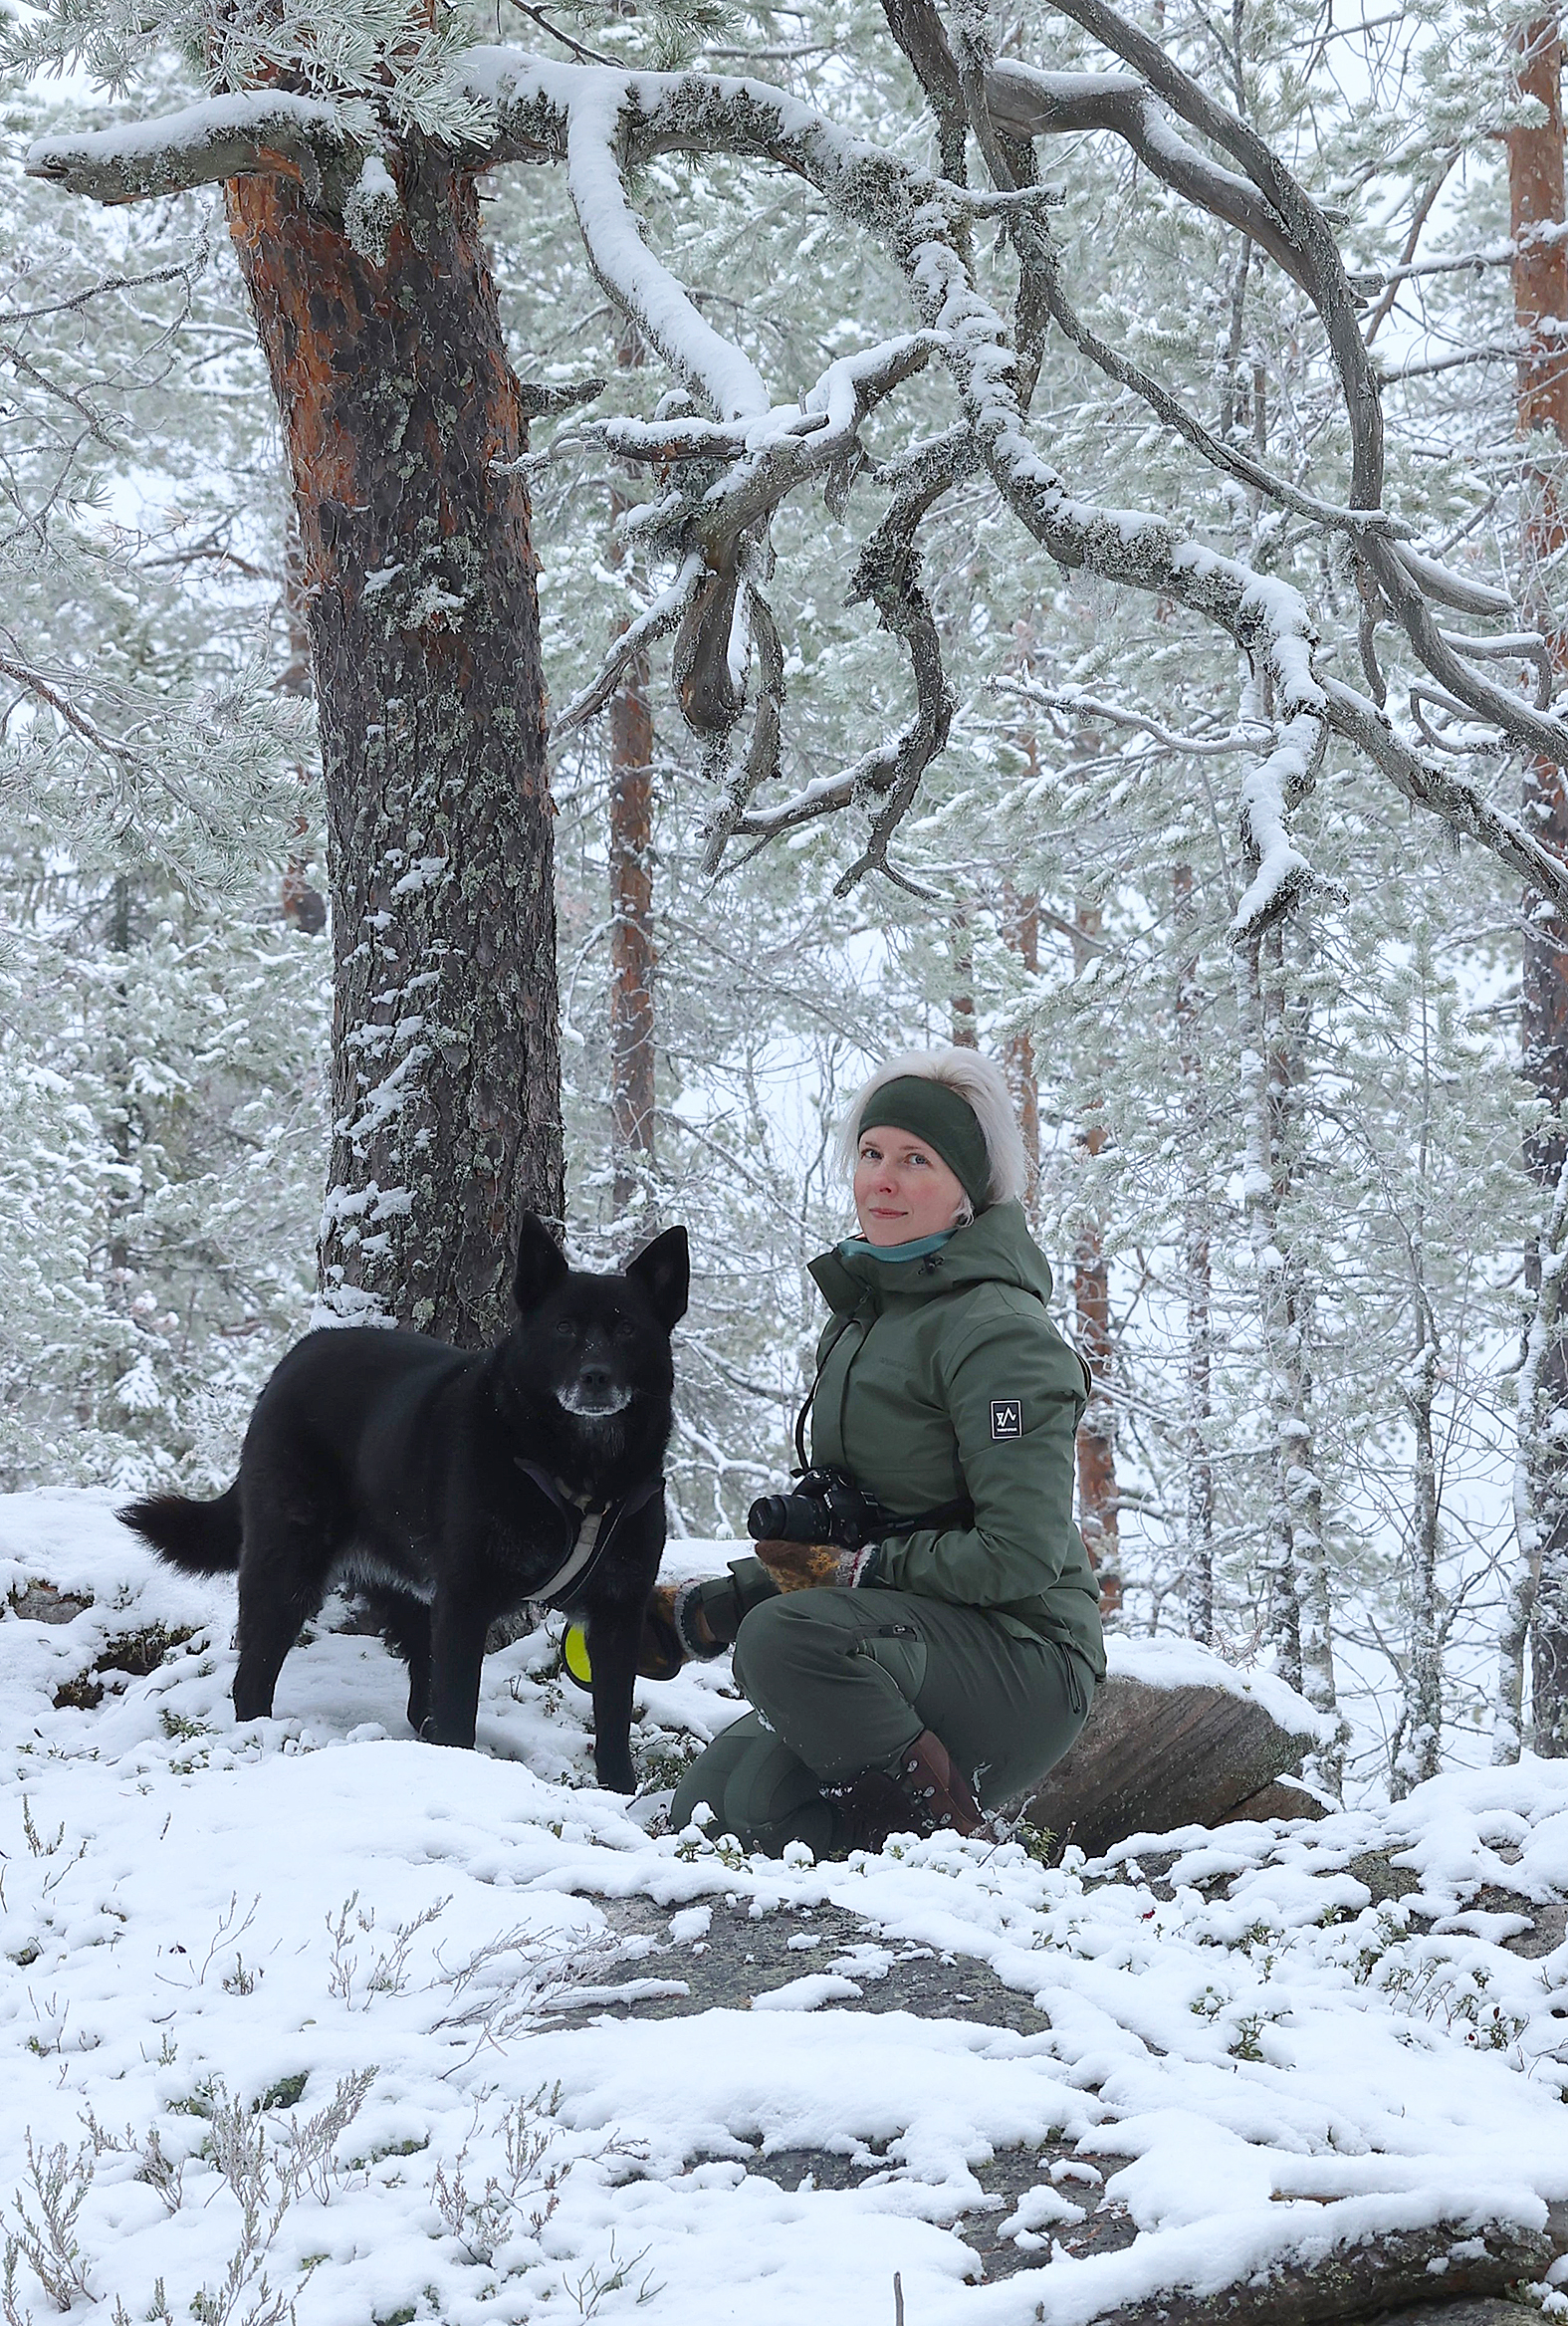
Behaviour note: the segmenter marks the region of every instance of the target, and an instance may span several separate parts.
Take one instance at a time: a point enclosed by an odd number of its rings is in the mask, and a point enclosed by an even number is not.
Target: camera
[[[888,1533],[894,1521],[877,1498],[861,1489],[846,1473],[830,1468],[809,1469],[797,1479],[792,1492],[760,1497],[751,1507],[746,1523],[753,1540],[782,1540],[790,1542],[828,1544],[844,1550],[856,1550]]]

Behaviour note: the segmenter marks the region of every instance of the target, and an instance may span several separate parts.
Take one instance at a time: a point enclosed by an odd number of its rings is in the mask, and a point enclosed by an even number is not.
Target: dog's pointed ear
[[[527,1314],[542,1303],[556,1288],[568,1272],[566,1261],[545,1224],[535,1213],[527,1212],[521,1223],[513,1287],[514,1301],[520,1314]]]
[[[689,1295],[690,1263],[687,1230],[676,1225],[655,1238],[625,1267],[625,1277],[639,1283],[648,1296],[659,1321],[666,1331],[671,1330],[686,1312]]]

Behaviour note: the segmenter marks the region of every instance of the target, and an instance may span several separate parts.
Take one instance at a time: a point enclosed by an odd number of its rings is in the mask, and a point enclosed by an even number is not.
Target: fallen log
[[[1115,1639],[1109,1643],[1111,1667],[1076,1743],[1023,1805],[1024,1820],[1095,1856],[1136,1834],[1160,1834],[1188,1825],[1213,1825],[1236,1815],[1314,1814],[1309,1795],[1296,1808],[1268,1793],[1280,1777],[1298,1772],[1305,1753],[1333,1737],[1334,1725],[1272,1675],[1237,1672],[1209,1651],[1185,1641]]]
[[[1245,2280],[1204,2295],[1176,2288],[1114,2310],[1115,2326],[1333,2326],[1333,2322],[1379,2317],[1383,2326],[1392,2326],[1385,2313],[1409,2306],[1412,2326],[1439,2326],[1445,2308],[1471,2307],[1455,2297],[1500,2296],[1511,2286],[1541,2280],[1555,2255],[1549,2234],[1508,2222],[1459,2223],[1450,2219],[1425,2228],[1397,2231],[1324,2252],[1306,2244]],[[1500,2326],[1489,2318],[1473,2326]]]

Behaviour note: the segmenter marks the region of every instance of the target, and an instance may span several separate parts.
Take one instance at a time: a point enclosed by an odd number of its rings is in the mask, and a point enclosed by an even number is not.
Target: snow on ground
[[[891,2319],[897,2270],[910,2326],[1071,2326],[1164,2285],[1218,2286],[1281,2253],[1437,2217],[1544,2220],[1544,2201],[1568,2199],[1568,1947],[1528,1960],[1500,1944],[1525,1923],[1497,1894],[1546,1904],[1568,1894],[1568,1766],[1542,1763],[1443,1777],[1395,1808],[1134,1843],[1097,1868],[1043,1866],[1019,1844],[939,1839],[824,1867],[748,1862],[729,1844],[661,1833],[656,1790],[629,1805],[591,1787],[584,1700],[552,1676],[554,1642],[537,1634],[487,1662],[477,1754],[431,1750],[406,1738],[401,1672],[376,1641],[322,1629],[285,1666],[277,1720],[236,1728],[228,1701],[232,1593],[160,1571],[94,1495],[51,1493],[0,1500],[0,1882],[4,1957],[0,1995],[0,2210],[13,2245],[13,2315],[266,2326],[296,2314],[301,2326],[639,2317],[656,2326]],[[801,1952],[800,1977],[754,2008],[628,2019],[612,2008],[692,1983],[717,1916],[808,1918],[831,1906],[861,1919],[866,1948]],[[980,1962],[1047,2016],[1038,2033],[851,2006],[890,1949],[934,1949],[958,1991]],[[645,1691],[636,1744],[654,1787],[736,1711],[722,1664]],[[1003,2225],[1038,2265],[984,2285],[955,2223],[989,2202],[977,2177],[996,2151],[1056,2152]],[[1112,2161],[1105,2194],[1138,2227],[1126,2248],[1073,2259],[1051,2235],[1100,2192],[1061,2173],[1061,2143]],[[837,2152],[872,2168],[853,2189],[780,2188],[758,2164],[798,2148]],[[1378,1902],[1365,1873],[1393,1855],[1400,1900]],[[643,1935],[627,1938],[625,1901],[642,1901]],[[675,1545],[683,1571],[723,1557]]]

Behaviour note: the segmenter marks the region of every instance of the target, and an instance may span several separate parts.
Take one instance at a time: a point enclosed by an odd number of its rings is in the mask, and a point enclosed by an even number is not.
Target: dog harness
[[[618,1501],[596,1510],[586,1509],[566,1495],[559,1481],[541,1467],[521,1458],[515,1458],[517,1468],[540,1490],[567,1521],[572,1530],[571,1546],[562,1564],[528,1595],[532,1607],[560,1608],[568,1597],[576,1598],[607,1555],[620,1521],[644,1508],[665,1486],[663,1473],[656,1474]]]

